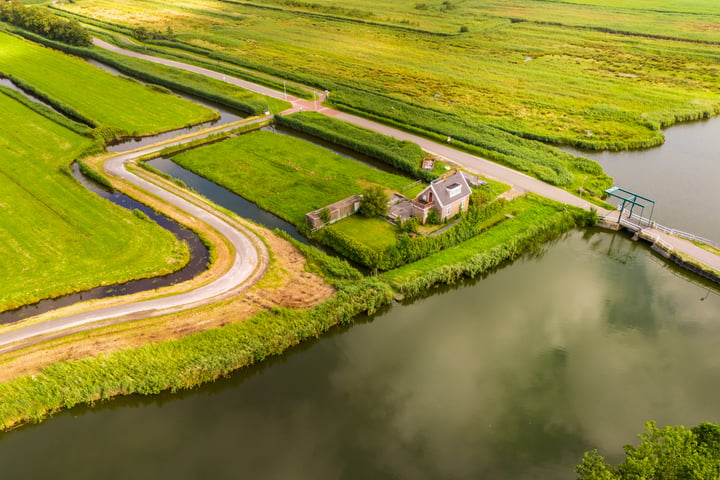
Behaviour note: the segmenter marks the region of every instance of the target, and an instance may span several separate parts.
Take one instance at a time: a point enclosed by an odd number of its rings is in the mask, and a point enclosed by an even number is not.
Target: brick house
[[[462,211],[467,211],[471,190],[466,178],[460,170],[455,170],[435,180],[413,200],[413,216],[419,217],[425,224],[429,212],[433,209],[437,212],[441,220],[449,219]]]

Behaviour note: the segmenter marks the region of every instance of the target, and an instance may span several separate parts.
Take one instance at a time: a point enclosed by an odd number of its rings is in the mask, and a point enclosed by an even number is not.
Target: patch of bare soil
[[[264,229],[256,229],[257,234],[262,236],[273,256],[270,268],[263,279],[251,288],[232,297],[214,304],[174,314],[99,328],[82,328],[76,334],[36,345],[0,356],[0,383],[22,376],[38,373],[44,367],[58,362],[92,357],[123,349],[139,347],[143,345],[173,340],[205,330],[248,319],[260,311],[274,307],[307,308],[316,305],[332,296],[336,290],[317,275],[305,271],[305,258],[295,247]]]

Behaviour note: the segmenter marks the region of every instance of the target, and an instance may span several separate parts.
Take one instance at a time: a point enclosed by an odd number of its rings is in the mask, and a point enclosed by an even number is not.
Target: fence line
[[[651,220],[634,213],[630,215],[627,209],[621,213],[631,219],[637,220],[638,222],[637,226],[642,227],[644,225],[648,227],[654,228],[670,235],[681,237],[692,241],[696,241],[716,248],[720,248],[720,244],[712,240],[686,232],[661,225]]]

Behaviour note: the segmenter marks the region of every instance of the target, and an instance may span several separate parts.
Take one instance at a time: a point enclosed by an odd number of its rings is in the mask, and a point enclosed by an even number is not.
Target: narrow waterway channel
[[[645,150],[614,152],[587,152],[564,148],[563,150],[590,158],[600,163],[607,174],[613,177],[616,185],[656,201],[654,218],[658,223],[704,237],[720,244],[720,218],[716,210],[720,204],[720,117],[714,117],[708,120],[676,125],[665,130],[666,142],[661,146]]]
[[[260,208],[255,204],[229,190],[210,181],[186,169],[167,158],[156,158],[147,163],[158,170],[168,174],[175,178],[183,181],[190,189],[194,190],[215,203],[234,212],[240,216],[271,229],[277,228],[283,230],[297,240],[308,244],[308,240],[300,234],[295,226],[275,215]]]
[[[157,158],[147,162],[153,167],[176,178],[182,180],[190,188],[196,191],[217,204],[235,212],[242,217],[271,229],[277,228],[285,231],[297,240],[309,244],[307,238],[300,234],[295,226],[271,213],[264,210],[241,196],[194,173],[173,162],[171,158]],[[358,162],[376,169],[400,175],[405,174],[370,157],[308,135],[286,128],[271,126],[262,129],[282,135],[291,136],[313,144],[337,154],[349,160]],[[328,252],[322,246],[314,245],[322,250]],[[409,184],[414,180],[408,179]]]
[[[12,310],[0,312],[0,324],[9,324],[26,318],[80,302],[89,300],[119,296],[155,289],[180,283],[191,279],[204,271],[209,263],[209,250],[196,233],[141,203],[117,191],[109,191],[91,181],[82,175],[74,163],[72,167],[74,177],[87,188],[96,194],[112,202],[129,210],[139,210],[146,214],[150,219],[171,232],[181,241],[187,244],[190,254],[190,260],[184,267],[170,274],[151,278],[132,280],[121,284],[97,287],[77,293],[62,296],[57,298],[44,300]]]
[[[43,100],[37,97],[30,93],[25,91],[20,88],[8,78],[0,77],[0,85],[8,87],[23,94],[27,98],[32,101],[43,105],[49,108],[60,115],[64,115],[63,113],[58,111],[51,105],[47,103]]]
[[[720,295],[709,286],[688,282],[683,273],[663,263],[642,245],[620,235],[594,230],[573,233],[548,247],[544,255],[523,258],[486,277],[456,287],[435,290],[425,299],[391,308],[264,363],[193,391],[148,397],[134,396],[91,408],[75,408],[45,422],[0,435],[0,463],[7,478],[213,478],[374,479],[502,478],[571,480],[584,451],[596,446],[614,462],[622,453],[622,444],[634,442],[645,421],[690,425],[703,421],[720,422],[717,345],[720,340]]]

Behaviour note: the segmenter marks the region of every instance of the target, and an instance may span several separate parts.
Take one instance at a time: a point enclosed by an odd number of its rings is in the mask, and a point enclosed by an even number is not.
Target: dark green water
[[[571,479],[584,450],[596,447],[615,459],[624,443],[633,442],[647,420],[690,426],[704,420],[720,422],[720,296],[716,290],[691,282],[659,260],[645,246],[609,232],[576,232],[548,247],[544,255],[520,260],[481,280],[434,291],[429,297],[388,311],[304,345],[286,355],[194,391],[176,395],[125,398],[92,408],[83,407],[62,413],[44,423],[0,435],[0,463],[3,478],[142,479],[172,478],[345,479]]]

